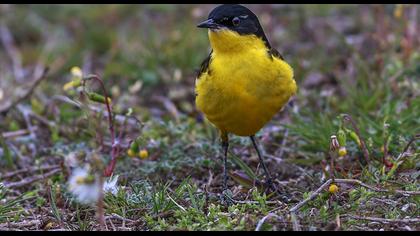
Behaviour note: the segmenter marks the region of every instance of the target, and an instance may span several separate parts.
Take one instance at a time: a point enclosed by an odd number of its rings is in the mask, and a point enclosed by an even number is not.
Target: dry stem
[[[356,184],[377,192],[388,193],[398,193],[404,195],[420,195],[420,191],[413,191],[395,190],[391,190],[381,189],[376,187],[370,186],[364,183],[359,180],[353,179],[336,179],[335,178],[334,183],[339,183]],[[298,210],[304,205],[318,196],[327,186],[333,182],[333,180],[329,179],[310,195],[310,197],[300,202],[292,208],[291,207],[290,212],[294,213]]]

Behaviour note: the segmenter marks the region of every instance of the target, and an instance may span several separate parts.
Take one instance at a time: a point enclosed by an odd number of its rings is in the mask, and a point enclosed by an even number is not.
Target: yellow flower
[[[329,187],[329,192],[333,194],[337,193],[339,190],[338,186],[335,184],[331,184]]]
[[[147,150],[146,149],[142,149],[141,151],[140,149],[139,156],[141,159],[146,159],[148,156],[149,155]]]
[[[136,153],[131,149],[128,149],[127,153],[129,157],[136,157]]]
[[[340,147],[338,153],[340,157],[342,157],[346,155],[347,153],[346,147],[342,146],[344,147]]]
[[[71,73],[74,77],[78,78],[82,78],[83,76],[82,69],[81,71],[80,67],[75,66],[71,68]]]

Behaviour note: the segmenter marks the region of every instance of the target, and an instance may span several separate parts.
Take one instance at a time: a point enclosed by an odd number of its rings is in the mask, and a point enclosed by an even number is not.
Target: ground
[[[229,154],[229,196],[233,198],[231,206],[221,201],[222,183],[222,154],[217,131],[196,109],[194,103],[194,79],[200,64],[210,51],[206,31],[195,27],[215,5],[0,5],[0,184],[0,230],[7,230],[143,230],[420,230],[419,208],[420,198],[419,172],[420,94],[420,7],[415,5],[256,5],[248,6],[258,15],[271,43],[293,67],[299,90],[288,106],[256,135],[265,152],[264,157],[280,193],[273,193],[264,186],[265,177],[249,139],[232,136]],[[113,174],[119,181],[95,204],[85,204],[78,199],[72,186],[84,184],[72,178],[77,167],[89,163],[93,173],[101,173],[117,157]],[[105,90],[111,98],[112,120],[114,131],[110,130],[104,91],[97,81],[103,81]],[[79,79],[76,66],[82,69],[85,86],[76,86],[72,81]],[[138,150],[128,155],[133,139],[138,143]],[[104,179],[93,174],[93,183]],[[94,189],[88,189],[87,195],[93,196]]]

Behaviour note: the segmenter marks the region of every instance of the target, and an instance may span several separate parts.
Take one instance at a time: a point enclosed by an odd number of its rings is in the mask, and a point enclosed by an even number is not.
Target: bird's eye
[[[232,23],[234,26],[238,26],[239,25],[241,20],[237,17],[235,17],[232,19]]]

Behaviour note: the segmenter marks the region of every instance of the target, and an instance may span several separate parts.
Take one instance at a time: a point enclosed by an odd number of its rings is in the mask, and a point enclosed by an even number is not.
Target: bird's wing
[[[281,52],[278,52],[275,48],[271,48],[269,51],[269,55],[273,57],[276,57],[282,60],[284,60],[283,56],[279,53]]]
[[[212,50],[210,53],[201,64],[200,69],[198,73],[196,78],[199,79],[202,74],[206,72],[208,72],[209,68],[210,60],[211,60]]]

